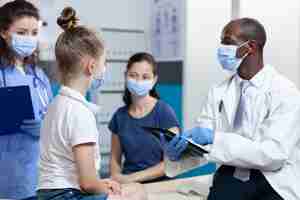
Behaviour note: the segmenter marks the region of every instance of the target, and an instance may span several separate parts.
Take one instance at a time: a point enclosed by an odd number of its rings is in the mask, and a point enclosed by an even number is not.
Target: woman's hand
[[[118,182],[122,184],[130,183],[134,182],[133,178],[129,175],[120,174],[116,174],[112,176],[112,178],[113,180]]]

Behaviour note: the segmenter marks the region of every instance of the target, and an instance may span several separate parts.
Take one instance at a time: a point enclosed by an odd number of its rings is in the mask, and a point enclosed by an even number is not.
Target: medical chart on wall
[[[152,0],[151,5],[151,50],[155,57],[159,60],[181,60],[183,57],[183,43],[184,5],[183,0]]]

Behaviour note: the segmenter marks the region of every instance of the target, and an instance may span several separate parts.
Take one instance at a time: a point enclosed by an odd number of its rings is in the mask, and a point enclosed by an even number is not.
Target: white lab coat
[[[214,129],[215,133],[214,141],[210,147],[210,153],[206,156],[207,160],[223,165],[235,166],[240,168],[253,169],[259,169],[264,175],[274,190],[287,200],[300,200],[300,93],[294,84],[280,74],[271,66],[267,65],[249,81],[253,83],[249,99],[250,125],[238,132],[233,130],[233,123],[240,95],[240,89],[235,80],[237,75],[233,76],[219,85],[212,88],[209,92],[207,100],[201,112],[201,116],[206,116],[217,119],[216,121],[205,119],[200,120],[200,126]]]

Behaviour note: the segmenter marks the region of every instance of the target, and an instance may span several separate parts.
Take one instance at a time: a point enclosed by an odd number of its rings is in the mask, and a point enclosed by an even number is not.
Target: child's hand
[[[121,194],[121,185],[117,182],[110,179],[103,179],[102,181],[105,185],[105,187],[107,191],[106,193],[109,194],[113,195],[117,195]]]

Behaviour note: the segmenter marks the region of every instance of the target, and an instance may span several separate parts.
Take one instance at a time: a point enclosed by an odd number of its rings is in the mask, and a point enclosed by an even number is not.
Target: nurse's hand
[[[20,126],[20,131],[24,133],[38,138],[40,136],[41,120],[23,120],[23,121]]]
[[[184,139],[179,135],[177,135],[168,143],[165,138],[163,134],[160,134],[160,137],[161,141],[164,151],[165,155],[172,161],[178,161],[180,158],[183,152],[187,147],[188,144],[186,140]]]
[[[202,145],[212,144],[213,143],[214,135],[213,130],[211,129],[199,127],[195,127],[195,128],[190,129],[182,133],[182,137],[190,138],[191,139],[196,143]]]

